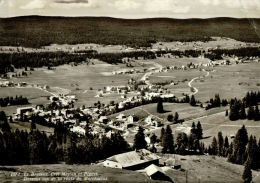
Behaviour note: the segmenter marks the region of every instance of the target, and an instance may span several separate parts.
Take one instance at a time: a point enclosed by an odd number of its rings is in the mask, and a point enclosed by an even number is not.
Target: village
[[[76,94],[72,94],[69,89],[54,86],[35,84],[27,82],[17,82],[16,79],[20,77],[26,78],[27,71],[12,72],[1,76],[0,83],[0,88],[11,88],[26,89],[31,88],[39,90],[48,94],[48,103],[46,104],[19,106],[14,114],[7,117],[14,122],[27,122],[32,123],[40,121],[42,126],[53,127],[60,123],[78,136],[85,136],[86,132],[100,137],[105,136],[109,138],[114,134],[119,132],[125,139],[132,137],[137,134],[140,127],[144,128],[145,140],[149,148],[156,147],[158,151],[162,149],[160,142],[151,142],[151,137],[155,131],[159,131],[164,127],[173,123],[142,109],[142,105],[152,104],[156,104],[159,100],[170,103],[186,103],[185,98],[195,96],[200,91],[192,84],[197,80],[202,80],[210,76],[212,72],[215,72],[216,67],[228,67],[235,65],[249,63],[259,63],[260,57],[243,57],[222,55],[222,60],[209,61],[208,63],[189,63],[181,65],[161,65],[155,62],[151,67],[143,69],[127,68],[109,71],[111,75],[118,77],[136,74],[142,75],[137,79],[132,77],[127,81],[127,85],[108,85],[103,88],[99,88],[95,90],[95,99],[98,100],[94,105],[86,107],[85,105],[78,107],[74,107],[79,100]],[[174,182],[166,173],[169,169],[182,170],[180,162],[180,157],[164,159],[155,153],[145,149],[140,149],[112,156],[96,163],[97,165],[112,168],[131,170],[146,174],[150,179]],[[180,80],[173,80],[165,82],[153,83],[150,80],[152,76],[162,73],[175,72],[175,71],[182,72],[198,71],[200,75],[190,79]],[[164,86],[177,86],[184,83],[188,89],[187,92],[178,96]],[[191,127],[182,124],[183,120],[175,130],[190,135]],[[142,110],[147,113],[146,117],[141,117],[134,114],[124,113],[133,108]],[[114,94],[120,97],[120,101],[111,101],[105,104],[101,101]],[[178,57],[167,53],[160,56],[165,58]],[[169,50],[167,47],[162,49],[154,49],[148,50],[155,52]],[[204,53],[197,58],[204,59]],[[132,146],[134,141],[127,141]],[[199,108],[203,108],[204,104],[202,102]],[[127,57],[125,63],[129,64]],[[30,70],[31,74],[35,71]],[[132,60],[132,63],[138,61]],[[56,91],[52,89],[56,87]]]

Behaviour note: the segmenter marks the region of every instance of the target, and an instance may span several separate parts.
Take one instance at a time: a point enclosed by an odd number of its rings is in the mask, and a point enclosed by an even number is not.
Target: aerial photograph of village
[[[167,182],[180,183],[260,183],[260,0],[86,0],[0,0],[0,182],[73,182],[142,183],[146,182],[157,183]]]

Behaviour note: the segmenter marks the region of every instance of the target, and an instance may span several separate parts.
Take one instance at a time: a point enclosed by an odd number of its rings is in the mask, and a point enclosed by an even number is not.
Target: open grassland
[[[47,70],[46,68],[36,69],[32,74],[25,78],[20,78],[16,81],[24,81],[28,83],[35,84],[42,86],[50,86],[50,91],[55,92],[60,89],[68,91],[69,94],[75,94],[79,100],[76,105],[83,105],[89,106],[98,101],[99,100],[108,103],[113,100],[116,101],[121,100],[119,94],[113,94],[105,95],[105,97],[100,98],[96,98],[97,92],[100,89],[104,89],[105,86],[118,86],[127,85],[128,80],[131,78],[141,77],[137,74],[121,75],[113,75],[112,72],[122,69],[126,69],[126,66],[122,64],[116,65],[105,64],[105,63],[98,61],[93,61],[95,64],[88,65],[84,64],[77,66],[64,65],[55,68],[55,70]],[[136,68],[141,67],[142,66],[137,66]]]
[[[65,178],[75,178],[80,177],[84,180],[84,178],[99,178],[102,180],[97,182],[106,182],[112,183],[127,182],[131,183],[132,182],[142,183],[147,182],[158,183],[162,181],[154,181],[150,179],[145,175],[137,172],[125,170],[106,168],[102,166],[92,165],[75,165],[55,164],[50,165],[31,165],[4,167],[0,167],[0,180],[3,182],[31,182],[29,181],[24,181],[24,173],[30,173],[32,172],[36,174],[42,173],[46,173],[51,177],[61,177],[63,181],[61,182],[86,182],[86,181],[65,180]],[[14,176],[10,175],[15,173],[19,173],[22,175]],[[66,176],[57,176],[57,174],[61,174],[62,173]],[[88,182],[96,182],[90,180]],[[72,175],[76,173],[78,175]],[[58,182],[57,180],[53,182]],[[56,172],[56,176],[54,175]],[[36,177],[37,178],[40,176]]]
[[[165,55],[165,56],[160,57],[153,61],[163,66],[175,66],[180,67],[184,65],[185,66],[190,63],[197,64],[205,64],[209,63],[210,60],[206,58],[194,58],[190,57],[176,58],[172,56],[171,55],[169,59],[169,56]]]
[[[162,160],[163,161],[176,158],[181,165],[181,166],[185,171],[179,171],[170,169],[166,171],[169,176],[173,178],[176,182],[181,183],[186,183],[186,170],[187,172],[187,182],[198,183],[241,183],[243,182],[242,177],[244,166],[240,165],[237,165],[227,162],[225,158],[210,156],[190,156],[170,155],[163,155]],[[253,171],[253,180],[257,178],[259,173],[258,171]]]
[[[222,66],[214,67],[215,72],[210,72],[210,74],[207,78],[195,81],[192,85],[200,91],[196,94],[196,98],[203,102],[209,101],[209,98],[214,98],[215,94],[219,94],[221,98],[231,99],[235,97],[240,98],[244,97],[247,92],[252,90],[253,91],[258,91],[260,88],[259,84],[260,82],[260,77],[259,73],[260,65],[259,63],[251,63],[247,64],[242,64],[227,66]]]
[[[6,112],[6,114],[11,115],[15,112],[16,112],[17,107],[23,107],[27,106],[44,104],[48,103],[47,97],[51,95],[50,94],[41,90],[34,88],[12,88],[6,87],[8,88],[0,88],[0,96],[1,98],[8,97],[14,97],[22,95],[24,97],[28,98],[28,100],[30,104],[21,106],[14,106],[0,107],[0,109]]]
[[[100,17],[51,17],[29,16],[27,17],[21,17],[0,19],[0,45],[8,46],[11,45],[15,46],[19,45],[29,47],[37,47],[49,45],[52,43],[61,44],[72,44],[91,43],[119,45],[144,46],[150,46],[150,43],[153,43],[157,41],[163,41],[167,42],[174,41],[204,41],[209,40],[211,36],[224,37],[229,37],[237,40],[249,42],[259,42],[259,28],[260,23],[259,19],[242,19],[222,18],[200,19],[171,19],[163,18],[131,20]]]
[[[13,123],[9,123],[10,126],[13,131],[15,131],[17,129],[25,131],[30,132],[31,124],[32,123],[26,122],[15,122]],[[50,127],[47,127],[42,125],[36,124],[36,129],[42,132],[44,132],[48,135],[53,134],[54,132],[54,128]]]

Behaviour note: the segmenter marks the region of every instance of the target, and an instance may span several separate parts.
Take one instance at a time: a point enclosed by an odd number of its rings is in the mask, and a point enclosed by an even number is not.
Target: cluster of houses
[[[0,81],[0,87],[26,87],[27,85],[27,83],[26,82],[22,82],[14,83],[13,81],[9,81],[5,80],[4,81]]]

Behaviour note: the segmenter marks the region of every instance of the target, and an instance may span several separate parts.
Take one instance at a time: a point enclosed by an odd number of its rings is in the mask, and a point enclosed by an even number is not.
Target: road
[[[198,79],[200,79],[200,77],[196,77],[192,79],[188,84],[189,87],[192,88],[193,88],[194,91],[190,94],[190,96],[193,95],[197,94],[199,91],[196,87],[192,87],[191,83],[192,85],[192,82]],[[204,72],[207,72],[205,76],[202,77],[208,77],[210,73],[208,72],[210,71],[205,71],[205,69],[201,70]]]

